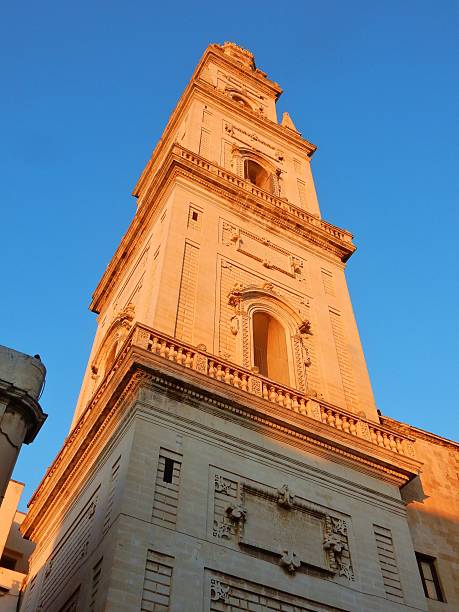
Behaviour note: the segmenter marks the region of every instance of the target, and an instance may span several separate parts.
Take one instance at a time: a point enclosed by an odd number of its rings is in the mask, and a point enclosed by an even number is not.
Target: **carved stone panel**
[[[238,483],[234,480],[229,479],[226,475],[220,472],[215,472],[213,477],[214,491],[214,505],[212,521],[212,536],[224,543],[228,543],[234,541],[239,522],[236,517],[243,509],[238,509]]]
[[[349,519],[340,514],[301,498],[286,483],[279,483],[278,487],[272,487],[246,480],[218,469],[211,468],[210,478],[214,493],[210,509],[210,537],[222,544],[276,564],[289,574],[304,571],[312,572],[319,577],[331,579],[341,578],[346,581],[354,581],[354,575],[348,538]]]
[[[224,245],[232,247],[238,252],[259,263],[268,270],[275,270],[301,282],[306,282],[306,272],[304,260],[298,256],[293,255],[287,250],[276,244],[266,237],[256,235],[244,229],[222,219],[221,232],[221,240]]]
[[[325,525],[324,516],[293,503],[290,508],[280,504],[277,497],[248,486],[244,488],[244,501],[247,512],[247,516],[240,542],[248,546],[270,552],[281,557],[290,557],[294,563],[296,557],[298,561],[320,568],[326,571],[330,569],[328,563],[328,556],[323,544],[325,533]]]

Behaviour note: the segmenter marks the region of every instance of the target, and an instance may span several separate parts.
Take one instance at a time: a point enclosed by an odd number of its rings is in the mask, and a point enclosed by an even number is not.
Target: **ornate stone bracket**
[[[240,523],[246,520],[247,512],[246,508],[242,504],[238,502],[233,502],[227,507],[225,511],[227,516],[235,523]]]
[[[216,473],[215,478],[215,491],[225,493],[223,494],[228,494],[231,488],[231,481],[227,479],[226,479],[221,475]]]
[[[289,509],[293,507],[295,497],[289,489],[288,485],[284,484],[281,488],[278,489],[277,494],[278,492],[277,503],[283,507]]]
[[[301,562],[297,555],[294,551],[288,550],[284,550],[280,560],[280,564],[285,567],[285,568],[289,573],[293,574],[301,567]]]
[[[339,576],[343,576],[349,580],[354,580],[354,574],[349,554],[349,550],[347,538],[347,525],[345,520],[340,518],[333,517],[326,515],[326,533],[324,538],[323,547],[328,552],[331,567]]]

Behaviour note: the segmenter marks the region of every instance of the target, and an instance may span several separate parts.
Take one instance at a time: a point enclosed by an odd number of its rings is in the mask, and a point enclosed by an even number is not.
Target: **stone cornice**
[[[48,415],[44,413],[38,401],[34,399],[31,395],[24,390],[19,388],[8,382],[0,379],[0,402],[4,403],[6,408],[22,414],[27,424],[26,434],[24,440],[24,444],[30,444],[35,438],[46,419]]]
[[[248,181],[197,155],[178,145],[174,145],[150,184],[148,193],[121,242],[94,293],[90,309],[99,314],[124,265],[126,265],[137,244],[141,242],[141,237],[162,196],[177,177],[182,176],[197,184],[202,185],[208,192],[220,195],[224,201],[229,202],[244,215],[250,210],[254,214],[287,231],[344,262],[350,257],[355,250],[350,233],[315,217],[306,211],[286,201],[260,189]],[[152,207],[151,201],[157,205]]]
[[[385,416],[380,417],[381,424],[393,430],[412,437],[416,439],[421,439],[433,444],[449,448],[459,453],[459,443],[418,428],[408,424],[400,422],[392,418]]]
[[[175,362],[140,345],[147,339],[142,329],[136,327],[126,342],[117,359],[59,452],[29,503],[29,512],[21,529],[28,538],[36,531],[50,506],[57,501],[91,452],[115,431],[127,408],[132,406],[139,387],[147,386],[187,403],[192,403],[221,417],[234,419],[243,426],[263,428],[267,435],[280,436],[317,454],[401,487],[418,473],[422,464],[410,455],[397,453],[364,437],[350,434],[321,420],[284,407],[279,401],[272,402],[236,386],[228,384],[201,371],[202,362],[194,357],[194,368],[183,362]],[[331,416],[337,412],[330,408],[323,413]],[[390,431],[375,426],[376,430],[392,435]]]
[[[183,93],[172,112],[161,137],[154,149],[150,159],[144,169],[131,194],[135,197],[140,197],[148,182],[152,170],[164,151],[170,144],[170,138],[173,131],[188,108],[195,90],[218,99],[222,105],[230,109],[232,113],[248,120],[264,130],[270,131],[280,138],[298,147],[303,148],[306,155],[311,158],[317,147],[305,139],[299,134],[251,110],[242,108],[200,77],[199,75],[210,56],[213,56],[217,64],[228,67],[235,71],[241,72],[247,78],[252,78],[264,87],[268,87],[268,82],[274,87],[273,91],[278,91],[276,98],[282,91],[278,85],[265,78],[241,68],[227,56],[221,52],[218,45],[211,45],[206,50]]]
[[[194,85],[194,89],[210,102],[218,100],[221,106],[230,111],[232,115],[248,121],[254,126],[287,143],[296,148],[300,147],[308,158],[311,158],[314,153],[317,149],[317,146],[302,137],[300,133],[294,131],[289,128],[275,122],[257,112],[238,105],[222,92],[218,90],[206,81],[198,80]]]

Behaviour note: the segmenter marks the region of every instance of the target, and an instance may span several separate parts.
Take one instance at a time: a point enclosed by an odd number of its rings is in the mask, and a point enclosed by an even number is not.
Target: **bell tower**
[[[253,54],[232,43],[207,47],[134,190],[137,212],[94,293],[90,309],[98,315],[98,326],[70,434],[33,498],[22,531],[37,544],[24,601],[25,610],[168,610],[179,612],[230,610],[361,610],[373,608],[376,597],[384,610],[426,609],[399,489],[417,476],[421,465],[415,456],[413,437],[380,424],[344,275],[346,263],[355,249],[351,233],[322,220],[310,166],[316,147],[301,136],[287,112],[279,123],[275,106],[282,89],[255,65]]]
[[[264,374],[267,378],[375,420],[376,409],[344,276],[345,263],[354,250],[350,233],[321,220],[310,164],[316,146],[303,139],[286,112],[279,125],[276,115],[276,101],[282,89],[255,66],[253,55],[231,43],[209,46],[173,114],[162,137],[134,190],[139,205],[135,218],[95,292],[91,307],[99,316],[99,324],[75,419],[79,417],[119,350],[131,326],[137,321],[193,346],[206,346],[206,351],[231,363]]]

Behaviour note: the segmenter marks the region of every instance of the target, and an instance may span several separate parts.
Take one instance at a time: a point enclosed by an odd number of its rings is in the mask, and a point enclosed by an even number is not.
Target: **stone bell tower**
[[[172,610],[178,612],[229,610],[367,610],[378,605],[380,610],[426,609],[399,488],[417,476],[421,464],[415,457],[413,437],[380,425],[343,271],[355,248],[350,233],[322,220],[310,168],[315,146],[303,138],[286,112],[279,123],[275,107],[282,89],[256,66],[252,54],[232,43],[207,47],[134,191],[139,208],[95,292],[90,308],[98,314],[98,327],[70,434],[34,496],[22,531],[37,544],[22,610]]]

